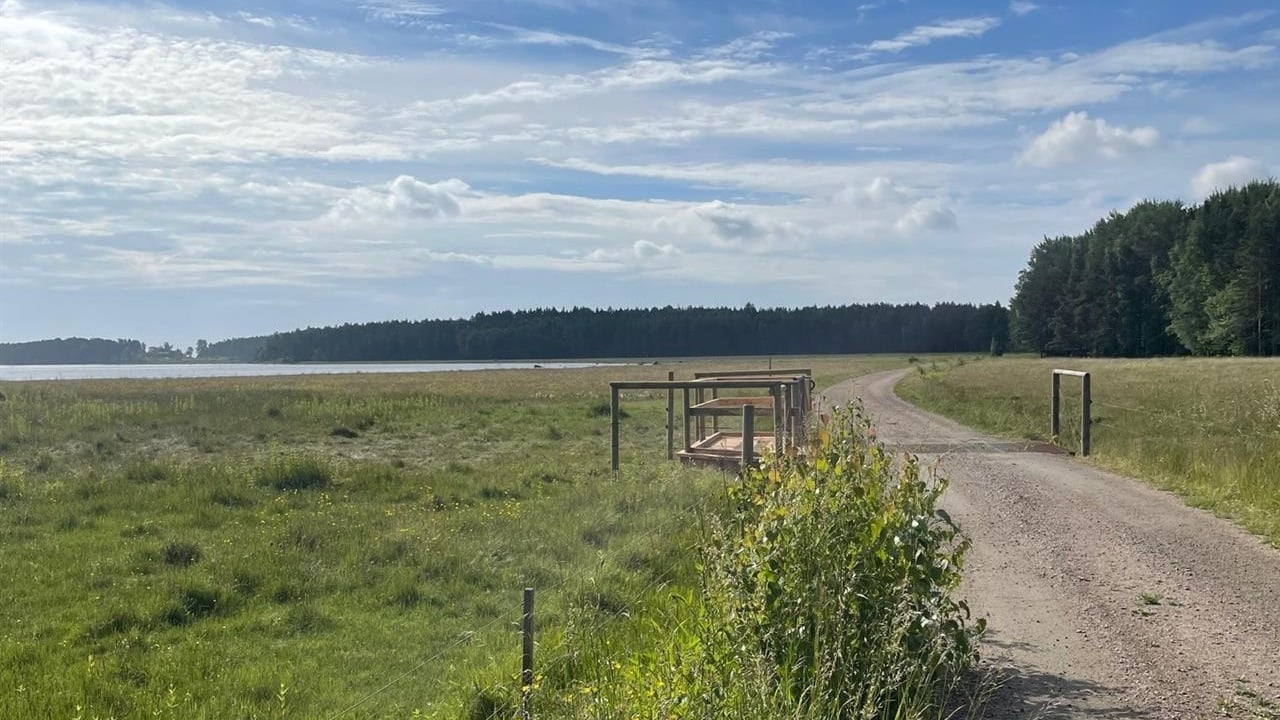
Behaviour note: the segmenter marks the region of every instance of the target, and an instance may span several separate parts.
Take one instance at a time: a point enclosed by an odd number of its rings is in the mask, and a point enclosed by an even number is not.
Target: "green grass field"
[[[1055,367],[1087,370],[1093,375],[1093,461],[1180,494],[1189,503],[1232,519],[1280,547],[1280,361],[1272,359],[1197,359],[1105,360],[991,358],[965,362],[925,363],[898,385],[899,395],[923,407],[992,433],[1017,438],[1048,439],[1050,371]],[[1063,377],[1062,444],[1078,449],[1080,405],[1079,380]]]
[[[624,399],[623,471],[617,480],[608,471],[608,380],[619,377],[660,379],[672,368],[683,378],[700,369],[760,367],[760,360],[738,359],[624,368],[181,380],[0,383],[0,573],[6,580],[0,613],[0,718],[256,718],[341,717],[482,716],[512,699],[519,662],[520,592],[526,584],[537,588],[542,644],[559,652],[559,684],[571,684],[566,637],[610,637],[610,627],[634,622],[666,588],[696,586],[696,547],[707,508],[724,502],[725,475],[682,469],[664,460],[664,400],[657,394],[633,394]],[[900,356],[777,360],[777,364],[813,366],[819,385],[906,363]]]

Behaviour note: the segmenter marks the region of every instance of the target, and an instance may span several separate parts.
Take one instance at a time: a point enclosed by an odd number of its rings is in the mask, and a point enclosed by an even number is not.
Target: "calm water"
[[[575,362],[514,362],[424,363],[325,363],[303,364],[240,364],[232,363],[210,364],[101,365],[0,365],[0,381],[77,379],[235,377],[350,373],[403,373],[509,369],[529,369],[537,367],[556,369],[595,367],[624,364],[618,363]]]

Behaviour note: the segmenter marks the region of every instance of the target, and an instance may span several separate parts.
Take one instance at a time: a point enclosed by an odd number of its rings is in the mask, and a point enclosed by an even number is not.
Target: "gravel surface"
[[[860,377],[826,390],[823,402],[843,404],[860,397],[885,444],[951,449],[918,457],[951,482],[943,504],[973,542],[963,592],[976,616],[987,618],[990,630],[982,655],[1000,681],[985,716],[995,718],[1280,718],[1280,552],[1222,519],[1186,505],[1175,496],[1068,456],[1031,452],[999,452],[1008,444],[912,406],[896,396],[893,387],[907,370]]]

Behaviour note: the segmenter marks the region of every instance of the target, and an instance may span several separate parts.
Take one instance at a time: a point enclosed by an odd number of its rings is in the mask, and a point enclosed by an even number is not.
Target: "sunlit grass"
[[[1234,520],[1280,546],[1280,392],[1280,361],[1272,359],[1206,359],[1096,360],[1007,358],[941,366],[911,375],[899,384],[899,392],[914,403],[985,430],[1010,437],[1048,439],[1050,371],[1054,366],[1086,370],[1093,374],[1093,460],[1104,466],[1147,479],[1159,487],[1175,491],[1193,504]],[[1081,409],[1078,380],[1062,378],[1062,444],[1073,449],[1078,448]]]

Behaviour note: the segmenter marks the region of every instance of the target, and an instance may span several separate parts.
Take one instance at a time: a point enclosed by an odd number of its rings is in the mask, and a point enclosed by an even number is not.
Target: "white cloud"
[[[435,18],[447,12],[442,6],[417,0],[365,0],[359,6],[369,19],[404,26],[431,26],[436,24]]]
[[[349,101],[282,91],[277,85],[323,75],[333,76],[368,65],[359,57],[328,52],[209,39],[189,39],[146,33],[127,27],[93,28],[82,26],[73,19],[47,14],[21,14],[0,19],[0,131],[0,157],[43,163],[53,158],[152,160],[162,158],[186,164],[203,161],[251,161],[270,157],[315,156],[357,148],[368,153],[373,145],[359,135],[360,108]]]
[[[491,47],[507,43],[527,45],[541,45],[555,47],[584,47],[604,53],[640,58],[665,56],[670,53],[663,48],[640,46],[631,46],[601,41],[593,38],[569,33],[530,29],[497,23],[490,23],[486,26],[508,33],[505,37],[486,36],[471,34],[463,34],[456,37],[464,44]]]
[[[1021,161],[1026,164],[1045,167],[1097,159],[1118,159],[1152,147],[1160,142],[1160,133],[1153,127],[1145,126],[1129,129],[1109,124],[1101,118],[1090,118],[1086,112],[1072,112],[1052,124],[1045,132],[1033,139],[1021,156]]]
[[[889,52],[896,53],[912,47],[927,45],[939,39],[978,37],[999,26],[1001,21],[995,17],[973,17],[939,21],[935,23],[918,26],[889,40],[878,40],[865,47],[871,52]]]
[[[410,176],[402,175],[380,187],[360,187],[354,189],[334,203],[328,214],[329,218],[335,220],[382,220],[411,219],[415,220],[457,217],[462,211],[459,197],[470,193],[470,187],[459,179],[451,179],[432,184],[420,181]]]
[[[744,249],[756,253],[778,248],[799,240],[801,235],[800,229],[792,222],[771,217],[777,211],[762,207],[749,207],[719,200],[694,205],[672,216],[660,219],[657,224],[658,229],[670,229],[707,240],[714,246],[729,249]]]
[[[895,224],[895,228],[901,233],[911,235],[924,231],[936,231],[951,230],[958,227],[957,217],[954,211],[937,200],[922,200],[913,204]]]
[[[864,185],[849,185],[839,191],[835,197],[836,203],[847,204],[863,207],[870,207],[901,204],[908,201],[910,196],[903,188],[887,177],[877,175]]]
[[[239,11],[234,14],[245,23],[261,26],[265,28],[272,29],[276,27],[276,21],[272,18],[268,16],[256,16],[244,11]]]
[[[1209,164],[1202,167],[1191,180],[1191,190],[1197,198],[1205,198],[1217,191],[1245,185],[1252,180],[1265,179],[1270,176],[1268,168],[1261,162],[1241,156],[1233,156],[1223,161]]]
[[[658,244],[648,240],[641,239],[636,241],[633,245],[633,253],[638,258],[645,259],[669,257],[678,253],[677,248],[671,244]]]
[[[1025,0],[1012,0],[1009,5],[1009,11],[1018,16],[1024,16],[1040,8],[1036,3]]]
[[[1174,42],[1151,40],[1141,40],[1121,44],[1105,50],[1086,61],[1089,69],[1101,73],[1135,73],[1140,74],[1217,72],[1235,68],[1256,69],[1268,66],[1275,62],[1277,48],[1267,45],[1254,45],[1233,49],[1211,40],[1195,42]]]
[[[760,31],[746,36],[740,37],[711,50],[706,54],[713,57],[731,57],[755,60],[773,51],[780,41],[794,37],[793,33],[778,31]]]

